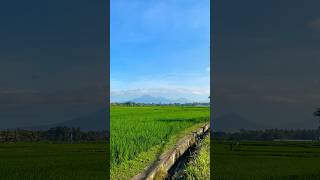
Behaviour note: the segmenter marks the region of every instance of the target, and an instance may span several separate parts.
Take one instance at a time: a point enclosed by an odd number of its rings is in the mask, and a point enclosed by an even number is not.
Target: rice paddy
[[[93,180],[108,179],[108,172],[105,170],[108,169],[108,156],[107,158],[108,146],[104,143],[93,143],[71,144],[61,144],[39,143],[14,143],[10,144],[0,144],[0,179],[13,180],[41,180],[45,179],[50,180]]]
[[[242,142],[240,141],[238,145],[231,147],[231,142],[225,141],[223,142],[214,142],[211,151],[213,158],[213,178],[218,180],[221,179],[225,180],[252,179],[262,179],[289,180],[293,179],[295,180],[320,179],[320,169],[318,165],[320,160],[320,142],[276,142],[272,141]]]
[[[167,149],[174,145],[176,139],[187,133],[199,127],[204,123],[209,121],[209,107],[194,107],[172,106],[149,106],[137,107],[115,106],[111,106],[111,111],[110,136],[111,140],[110,144],[111,148],[111,179],[129,179],[140,172],[148,165],[155,160]]]

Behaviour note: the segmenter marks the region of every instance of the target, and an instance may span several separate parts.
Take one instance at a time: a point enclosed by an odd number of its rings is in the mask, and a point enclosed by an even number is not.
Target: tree
[[[320,108],[316,108],[318,109],[312,114],[316,117],[319,117],[320,119]],[[320,124],[320,120],[319,118],[319,122]],[[320,130],[320,125],[319,128]]]
[[[319,117],[320,119],[320,108],[316,108],[318,109],[312,114],[316,117]],[[318,139],[320,140],[320,135],[318,135]],[[319,125],[318,130],[320,130],[320,126]],[[319,122],[320,124],[320,120],[319,118]],[[319,133],[319,132],[318,131],[318,133]]]
[[[319,117],[320,119],[320,108],[316,108],[318,109],[314,112],[314,116],[316,117]]]

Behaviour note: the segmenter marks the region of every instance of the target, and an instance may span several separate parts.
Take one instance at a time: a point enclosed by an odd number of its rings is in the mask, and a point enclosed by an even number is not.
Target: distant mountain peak
[[[171,99],[165,97],[159,96],[155,97],[157,96],[146,95],[142,95],[142,96],[135,98],[129,101],[131,101],[137,103],[145,103],[152,104],[150,103],[163,104],[180,103],[190,103],[191,101],[185,98]]]
[[[221,116],[214,119],[214,129],[217,131],[233,132],[237,131],[241,129],[252,130],[259,129],[261,126],[258,124],[252,122],[236,113],[230,112],[232,113],[224,114]]]

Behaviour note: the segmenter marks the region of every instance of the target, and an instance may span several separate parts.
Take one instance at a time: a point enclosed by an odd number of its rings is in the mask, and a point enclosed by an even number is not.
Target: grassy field
[[[110,135],[111,139],[111,179],[128,179],[141,171],[148,165],[158,158],[165,150],[174,145],[175,141],[183,135],[187,133],[209,121],[209,107],[190,107],[168,106],[129,107],[119,106],[111,106],[111,113]]]
[[[238,145],[233,145],[232,150],[231,149],[230,142],[214,142],[212,150],[213,156],[213,165],[214,169],[213,174],[214,179],[271,179],[287,180],[304,179],[320,179],[320,169],[319,165],[320,159],[320,143],[312,142],[242,142]]]
[[[201,148],[199,152],[193,161],[189,164],[188,165],[186,169],[186,175],[187,179],[193,180],[196,179],[205,180],[209,180],[210,178],[210,137],[206,137],[206,138],[201,144]]]
[[[38,143],[15,143],[13,144],[0,144],[0,179],[21,180],[82,180],[98,180],[107,178],[107,150],[108,146],[104,143],[94,144],[60,144]]]

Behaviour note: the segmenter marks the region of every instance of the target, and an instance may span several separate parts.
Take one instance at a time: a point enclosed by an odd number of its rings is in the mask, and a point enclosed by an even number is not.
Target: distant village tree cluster
[[[53,127],[55,128],[51,128],[48,130],[25,130],[21,129],[9,130],[10,129],[0,131],[0,143],[17,142],[37,142],[41,141],[58,142],[70,143],[91,142],[106,142],[109,138],[109,133],[106,131],[81,131],[80,128],[58,127]]]
[[[213,139],[216,140],[222,141],[223,140],[232,140],[239,141],[244,140],[263,141],[267,141],[288,140],[312,140],[317,141],[319,137],[319,133],[320,134],[318,129],[300,129],[302,130],[296,129],[289,130],[279,129],[268,129],[264,130],[241,130],[237,132],[214,132],[212,136]]]

